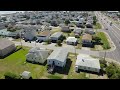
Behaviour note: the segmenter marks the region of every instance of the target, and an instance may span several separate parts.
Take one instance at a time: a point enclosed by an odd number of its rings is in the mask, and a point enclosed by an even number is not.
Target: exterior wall
[[[43,40],[44,41],[49,39],[49,36],[45,36],[47,37],[37,37],[38,40]]]
[[[78,66],[78,69],[87,70],[87,71],[98,72],[98,74],[100,70],[96,68],[86,67],[82,66]]]
[[[57,41],[59,39],[56,37],[52,37],[49,39]]]
[[[65,63],[66,62],[62,62],[52,59],[47,59],[47,64],[50,65],[53,63],[54,60],[55,65],[60,67],[64,67]]]
[[[92,45],[91,41],[87,40],[82,40],[82,44],[84,45],[84,44],[88,45]]]
[[[4,56],[10,53],[16,49],[15,45],[13,43],[11,46],[4,48],[6,49],[1,50],[1,54],[2,52],[1,56]]]

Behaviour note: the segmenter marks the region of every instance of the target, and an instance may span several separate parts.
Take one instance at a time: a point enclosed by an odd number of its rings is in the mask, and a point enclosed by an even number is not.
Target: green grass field
[[[97,36],[101,38],[103,45],[102,45],[104,49],[110,49],[110,45],[108,40],[106,36],[103,32],[99,32],[98,31]]]
[[[101,29],[102,27],[100,23],[96,23],[96,26],[95,24],[94,29]]]
[[[21,49],[18,51],[10,55],[3,59],[0,59],[0,79],[4,79],[4,73],[8,72],[12,72],[19,75],[20,74],[24,71],[30,71],[33,79],[87,79],[86,77],[86,73],[84,72],[76,73],[75,70],[75,64],[76,60],[75,55],[74,53],[69,53],[68,57],[69,59],[67,61],[66,66],[63,70],[64,73],[55,72],[54,74],[49,74],[47,71],[47,65],[43,66],[45,65],[34,64],[26,62],[26,55],[30,49],[29,47],[23,47],[23,49]],[[18,48],[21,46],[16,47]]]

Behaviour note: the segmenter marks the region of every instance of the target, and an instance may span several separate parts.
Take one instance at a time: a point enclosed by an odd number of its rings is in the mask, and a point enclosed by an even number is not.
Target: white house
[[[53,51],[47,59],[47,63],[48,65],[52,65],[54,63],[55,66],[61,67],[65,67],[66,63],[67,55],[68,57],[68,52],[64,49],[57,49]]]
[[[0,39],[0,57],[3,57],[12,52],[16,49],[15,44],[12,42],[6,39]]]
[[[69,37],[66,39],[66,43],[69,45],[77,45],[77,41],[78,43],[77,38],[73,37]]]
[[[47,30],[48,31],[44,31],[37,35],[37,39],[43,41],[44,41],[48,40],[51,34],[51,32]]]
[[[75,71],[78,71],[79,69],[83,70],[92,71],[90,72],[95,72],[99,73],[100,71],[100,64],[98,59],[95,59],[89,56],[90,55],[85,55],[79,54],[77,57],[77,59],[75,65]]]
[[[59,40],[63,33],[61,32],[57,32],[53,34],[50,36],[50,38],[52,41],[56,41]]]
[[[44,64],[44,63],[47,59],[47,58],[49,55],[49,50],[43,49],[36,47],[37,48],[32,48],[26,56],[26,61],[34,62]]]
[[[31,76],[31,72],[25,71],[21,74],[23,80],[24,79],[30,79]]]

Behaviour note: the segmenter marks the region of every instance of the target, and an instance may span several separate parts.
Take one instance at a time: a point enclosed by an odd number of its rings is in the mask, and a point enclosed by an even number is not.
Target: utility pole
[[[104,59],[105,61],[106,56],[106,52],[105,50]]]
[[[20,32],[20,38],[21,48],[24,48],[22,46],[22,42],[21,38],[22,34],[21,36],[22,32]]]

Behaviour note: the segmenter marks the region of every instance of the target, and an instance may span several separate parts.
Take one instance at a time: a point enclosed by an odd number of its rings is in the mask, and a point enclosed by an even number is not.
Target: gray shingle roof
[[[65,61],[68,54],[68,53],[69,52],[64,49],[57,49],[53,51],[47,59],[52,59],[57,60],[63,62]]]
[[[4,38],[5,39],[0,39],[0,49],[3,49],[13,44],[15,44],[9,40]]]
[[[62,32],[57,32],[53,34],[52,33],[51,37],[59,38],[62,34]]]

